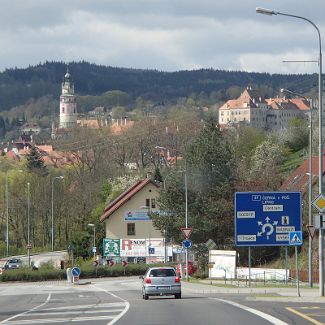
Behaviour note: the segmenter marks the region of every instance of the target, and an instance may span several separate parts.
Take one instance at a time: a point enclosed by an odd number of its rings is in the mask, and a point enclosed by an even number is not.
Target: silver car
[[[154,267],[148,269],[145,274],[145,275],[141,277],[143,279],[142,286],[142,293],[143,299],[148,300],[149,296],[153,296],[174,295],[176,299],[181,299],[181,284],[180,277],[178,277],[174,268],[170,267]]]
[[[4,267],[6,270],[9,269],[18,269],[22,267],[22,261],[20,259],[16,258],[12,258],[12,259],[7,260],[4,266]]]

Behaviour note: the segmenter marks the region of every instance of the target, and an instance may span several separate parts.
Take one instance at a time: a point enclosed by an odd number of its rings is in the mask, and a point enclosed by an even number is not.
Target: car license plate
[[[168,290],[171,288],[168,286],[157,286],[157,290]]]

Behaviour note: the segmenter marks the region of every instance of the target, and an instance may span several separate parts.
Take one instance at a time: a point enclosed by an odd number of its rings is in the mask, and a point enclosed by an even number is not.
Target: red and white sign
[[[192,227],[188,227],[186,228],[181,228],[181,232],[182,231],[185,238],[189,238],[192,232],[193,228]]]
[[[314,237],[316,228],[315,230],[315,227],[312,225],[307,225],[306,228],[307,226],[307,230],[309,234],[309,235],[311,238],[312,240]]]
[[[31,244],[27,244],[26,247],[26,249],[31,249],[32,247],[32,245]]]
[[[151,238],[149,239],[121,239],[120,250],[120,256],[124,258],[127,257],[144,257],[150,255],[151,257],[164,256],[164,238]],[[149,248],[151,249],[149,254]]]
[[[109,266],[112,267],[115,265],[115,262],[112,260],[109,261]]]
[[[129,264],[128,263],[127,261],[122,261],[122,266],[125,267]]]

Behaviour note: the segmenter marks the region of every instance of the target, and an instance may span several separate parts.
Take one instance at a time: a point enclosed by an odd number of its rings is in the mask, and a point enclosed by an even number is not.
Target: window
[[[127,234],[128,236],[132,236],[135,235],[135,223],[128,223],[127,226]]]
[[[63,105],[62,109],[62,113],[65,113],[65,109]]]
[[[176,275],[175,271],[172,269],[167,269],[161,268],[159,269],[155,269],[151,270],[149,277],[175,277]]]
[[[156,207],[155,200],[156,199],[151,199],[151,207],[154,208]]]
[[[150,207],[150,200],[148,197],[146,200],[146,204],[145,205],[146,207]]]

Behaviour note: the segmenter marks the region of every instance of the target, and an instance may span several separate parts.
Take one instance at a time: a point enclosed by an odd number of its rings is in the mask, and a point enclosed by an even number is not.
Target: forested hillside
[[[226,90],[235,86],[243,88],[248,85],[259,86],[267,96],[271,96],[277,93],[279,89],[285,87],[303,93],[307,93],[317,85],[317,75],[285,75],[261,73],[255,73],[206,69],[189,71],[169,72],[164,72],[153,70],[130,69],[96,65],[85,62],[71,62],[69,66],[75,82],[75,90],[78,95],[90,95],[97,96],[111,90],[119,90],[128,94],[134,102],[138,97],[157,103],[176,103],[177,99],[182,98],[199,96],[209,103],[227,100],[230,94]],[[61,91],[60,86],[63,77],[66,71],[67,65],[62,62],[48,62],[23,69],[8,69],[0,74],[0,111],[9,110],[13,107],[26,104],[26,102],[50,95],[58,99]]]

